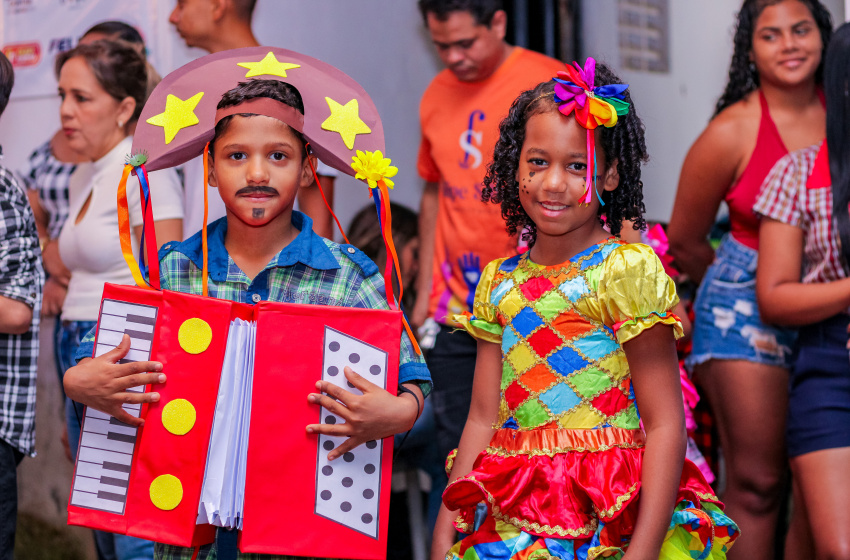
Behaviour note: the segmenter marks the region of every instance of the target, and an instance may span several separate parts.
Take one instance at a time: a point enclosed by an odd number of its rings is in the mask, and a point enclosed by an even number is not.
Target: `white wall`
[[[338,67],[359,82],[372,97],[382,117],[386,138],[387,154],[400,169],[391,195],[394,200],[417,209],[423,185],[416,172],[416,158],[419,140],[418,105],[422,92],[439,69],[439,61],[433,52],[414,1],[361,0],[346,2],[330,0],[259,0],[254,20],[255,34],[261,43],[295,50],[318,58]],[[11,101],[0,122],[0,139],[5,155],[4,164],[18,170],[32,149],[50,137],[59,127],[58,98]],[[199,50],[187,48],[166,21],[174,0],[145,0],[156,3],[161,29],[157,43],[149,46],[155,65],[162,75],[205,53]],[[343,175],[337,182],[335,208],[345,228],[357,210],[370,202],[365,184]]]
[[[670,73],[664,74],[619,70],[616,27],[617,17],[617,0],[585,0],[582,5],[582,30],[584,34],[584,53],[610,63],[624,81],[631,85],[631,94],[646,129],[647,145],[651,160],[642,172],[648,220],[669,221],[681,166],[688,149],[708,122],[714,106],[724,87],[731,58],[735,16],[742,0],[670,0]],[[832,13],[835,24],[844,21],[844,0],[822,0]]]

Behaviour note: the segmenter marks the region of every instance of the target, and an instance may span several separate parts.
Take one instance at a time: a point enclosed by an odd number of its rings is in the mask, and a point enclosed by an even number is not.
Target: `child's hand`
[[[64,376],[63,382],[66,394],[71,399],[111,415],[118,420],[133,426],[140,426],[144,423],[143,419],[132,416],[122,408],[123,404],[151,403],[159,401],[159,393],[153,392],[144,393],[128,392],[128,388],[166,382],[166,376],[159,372],[162,368],[162,363],[150,361],[117,364],[130,350],[130,337],[125,334],[120,344],[113,350],[96,358],[81,360],[78,365],[68,369]]]
[[[321,405],[344,420],[342,424],[311,424],[306,427],[307,432],[332,436],[348,436],[347,440],[328,454],[328,459],[332,460],[366,442],[390,436],[410,429],[417,418],[418,407],[412,395],[395,396],[357,374],[350,367],[344,367],[344,373],[349,382],[362,392],[362,395],[357,395],[326,381],[318,381],[315,388],[323,394],[312,393],[307,397],[310,403]]]

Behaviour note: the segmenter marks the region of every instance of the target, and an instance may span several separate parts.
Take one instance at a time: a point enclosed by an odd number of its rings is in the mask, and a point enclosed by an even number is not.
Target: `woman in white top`
[[[147,96],[145,60],[131,45],[117,41],[97,41],[90,44],[83,44],[57,57],[62,130],[71,148],[84,156],[89,161],[79,165],[71,178],[69,188],[69,215],[59,235],[59,254],[72,274],[62,312],[62,339],[58,355],[65,370],[73,364],[73,357],[81,339],[94,325],[97,319],[104,283],[132,284],[133,280],[120,248],[117,209],[117,188],[122,174],[125,156],[130,153],[132,142],[129,131],[139,116]],[[181,239],[183,211],[181,186],[174,170],[151,172],[152,197],[156,236],[159,244]],[[137,251],[142,228],[141,203],[137,179],[132,176],[127,185],[131,224],[135,234],[133,250]],[[69,440],[74,455],[79,439],[79,411],[69,402],[67,408]]]

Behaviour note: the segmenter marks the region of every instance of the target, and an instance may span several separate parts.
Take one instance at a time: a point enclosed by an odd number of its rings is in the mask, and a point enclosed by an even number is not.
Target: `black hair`
[[[530,116],[558,110],[553,97],[554,82],[549,80],[523,93],[514,101],[507,117],[500,123],[500,137],[495,148],[492,162],[488,166],[481,197],[484,202],[500,203],[502,216],[505,220],[508,233],[513,235],[524,231],[523,238],[532,246],[536,239],[536,226],[527,215],[520,202],[517,175],[521,151],[525,140],[526,124]],[[641,164],[648,160],[644,136],[644,127],[636,112],[628,90],[623,94],[630,106],[627,114],[619,117],[616,125],[610,128],[601,127],[601,144],[608,165],[616,159],[620,182],[614,191],[599,191],[605,206],[600,206],[600,216],[604,215],[608,227],[613,235],[619,235],[623,220],[632,220],[636,230],[645,228],[641,172]],[[597,61],[595,77],[595,87],[623,82],[604,64]]]
[[[374,204],[370,204],[359,210],[352,220],[348,232],[348,237],[352,245],[356,246],[375,262],[380,263],[386,258],[386,251],[381,231],[379,219]],[[400,251],[410,240],[418,237],[418,217],[416,213],[407,207],[391,201],[390,210],[393,218],[392,228],[393,242]]]
[[[489,27],[496,12],[503,9],[503,4],[501,0],[418,0],[418,6],[426,26],[428,14],[433,14],[439,21],[446,21],[452,12],[468,12],[473,16],[477,24]]]
[[[850,23],[846,23],[837,29],[826,55],[824,89],[826,99],[827,123],[827,140],[833,199],[833,215],[841,243],[842,253],[846,262],[850,262],[850,214],[847,209],[850,202]]]
[[[121,41],[100,40],[93,43],[79,45],[58,55],[56,59],[55,71],[58,76],[66,61],[78,57],[83,59],[92,71],[102,88],[116,100],[120,102],[129,96],[135,100],[135,110],[129,122],[134,122],[138,119],[149,93],[147,64],[145,58],[131,44]]]
[[[738,13],[734,41],[734,49],[725,90],[716,103],[715,116],[759,87],[760,81],[757,70],[750,60],[756,21],[766,7],[779,3],[786,0],[744,0],[742,7]],[[818,0],[798,0],[808,8],[819,29],[823,47],[821,60],[815,74],[815,82],[819,85],[823,83],[823,73],[825,53],[832,34],[832,20],[828,9]]]
[[[379,220],[374,204],[369,204],[361,209],[353,218],[348,229],[348,238],[351,244],[357,247],[382,269],[385,264],[387,257]],[[419,236],[418,215],[412,209],[400,204],[391,201],[390,208],[392,219],[392,236],[396,249],[401,252],[408,243]],[[415,281],[404,286],[403,304],[407,309],[411,309],[416,300]],[[398,278],[394,276],[394,288],[398,294]]]
[[[277,80],[265,80],[260,79],[241,82],[234,88],[224,93],[216,108],[222,109],[239,105],[248,100],[259,98],[270,98],[292,107],[304,115],[304,107],[302,97],[295,87],[287,83]],[[224,118],[216,124],[213,138],[210,142],[209,152],[212,157],[215,141],[226,132],[235,114]],[[297,138],[301,141],[303,148],[302,155],[307,156],[306,141],[304,137],[299,131],[292,129]],[[251,113],[238,113],[238,116],[246,117],[255,116]]]
[[[90,34],[96,33],[104,35],[114,40],[119,40],[136,45],[140,45],[144,46],[144,41],[138,30],[134,27],[122,21],[113,20],[109,21],[104,21],[96,24],[87,30],[82,36],[84,37]]]
[[[0,50],[0,115],[4,112],[9,100],[10,94],[14,84],[14,69],[12,64],[5,55]]]

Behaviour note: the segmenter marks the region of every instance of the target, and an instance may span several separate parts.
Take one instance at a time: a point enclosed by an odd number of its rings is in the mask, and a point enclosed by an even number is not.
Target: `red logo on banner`
[[[28,43],[19,43],[7,45],[2,50],[15,68],[33,66],[39,63],[41,56],[41,50],[39,42],[30,42]]]

